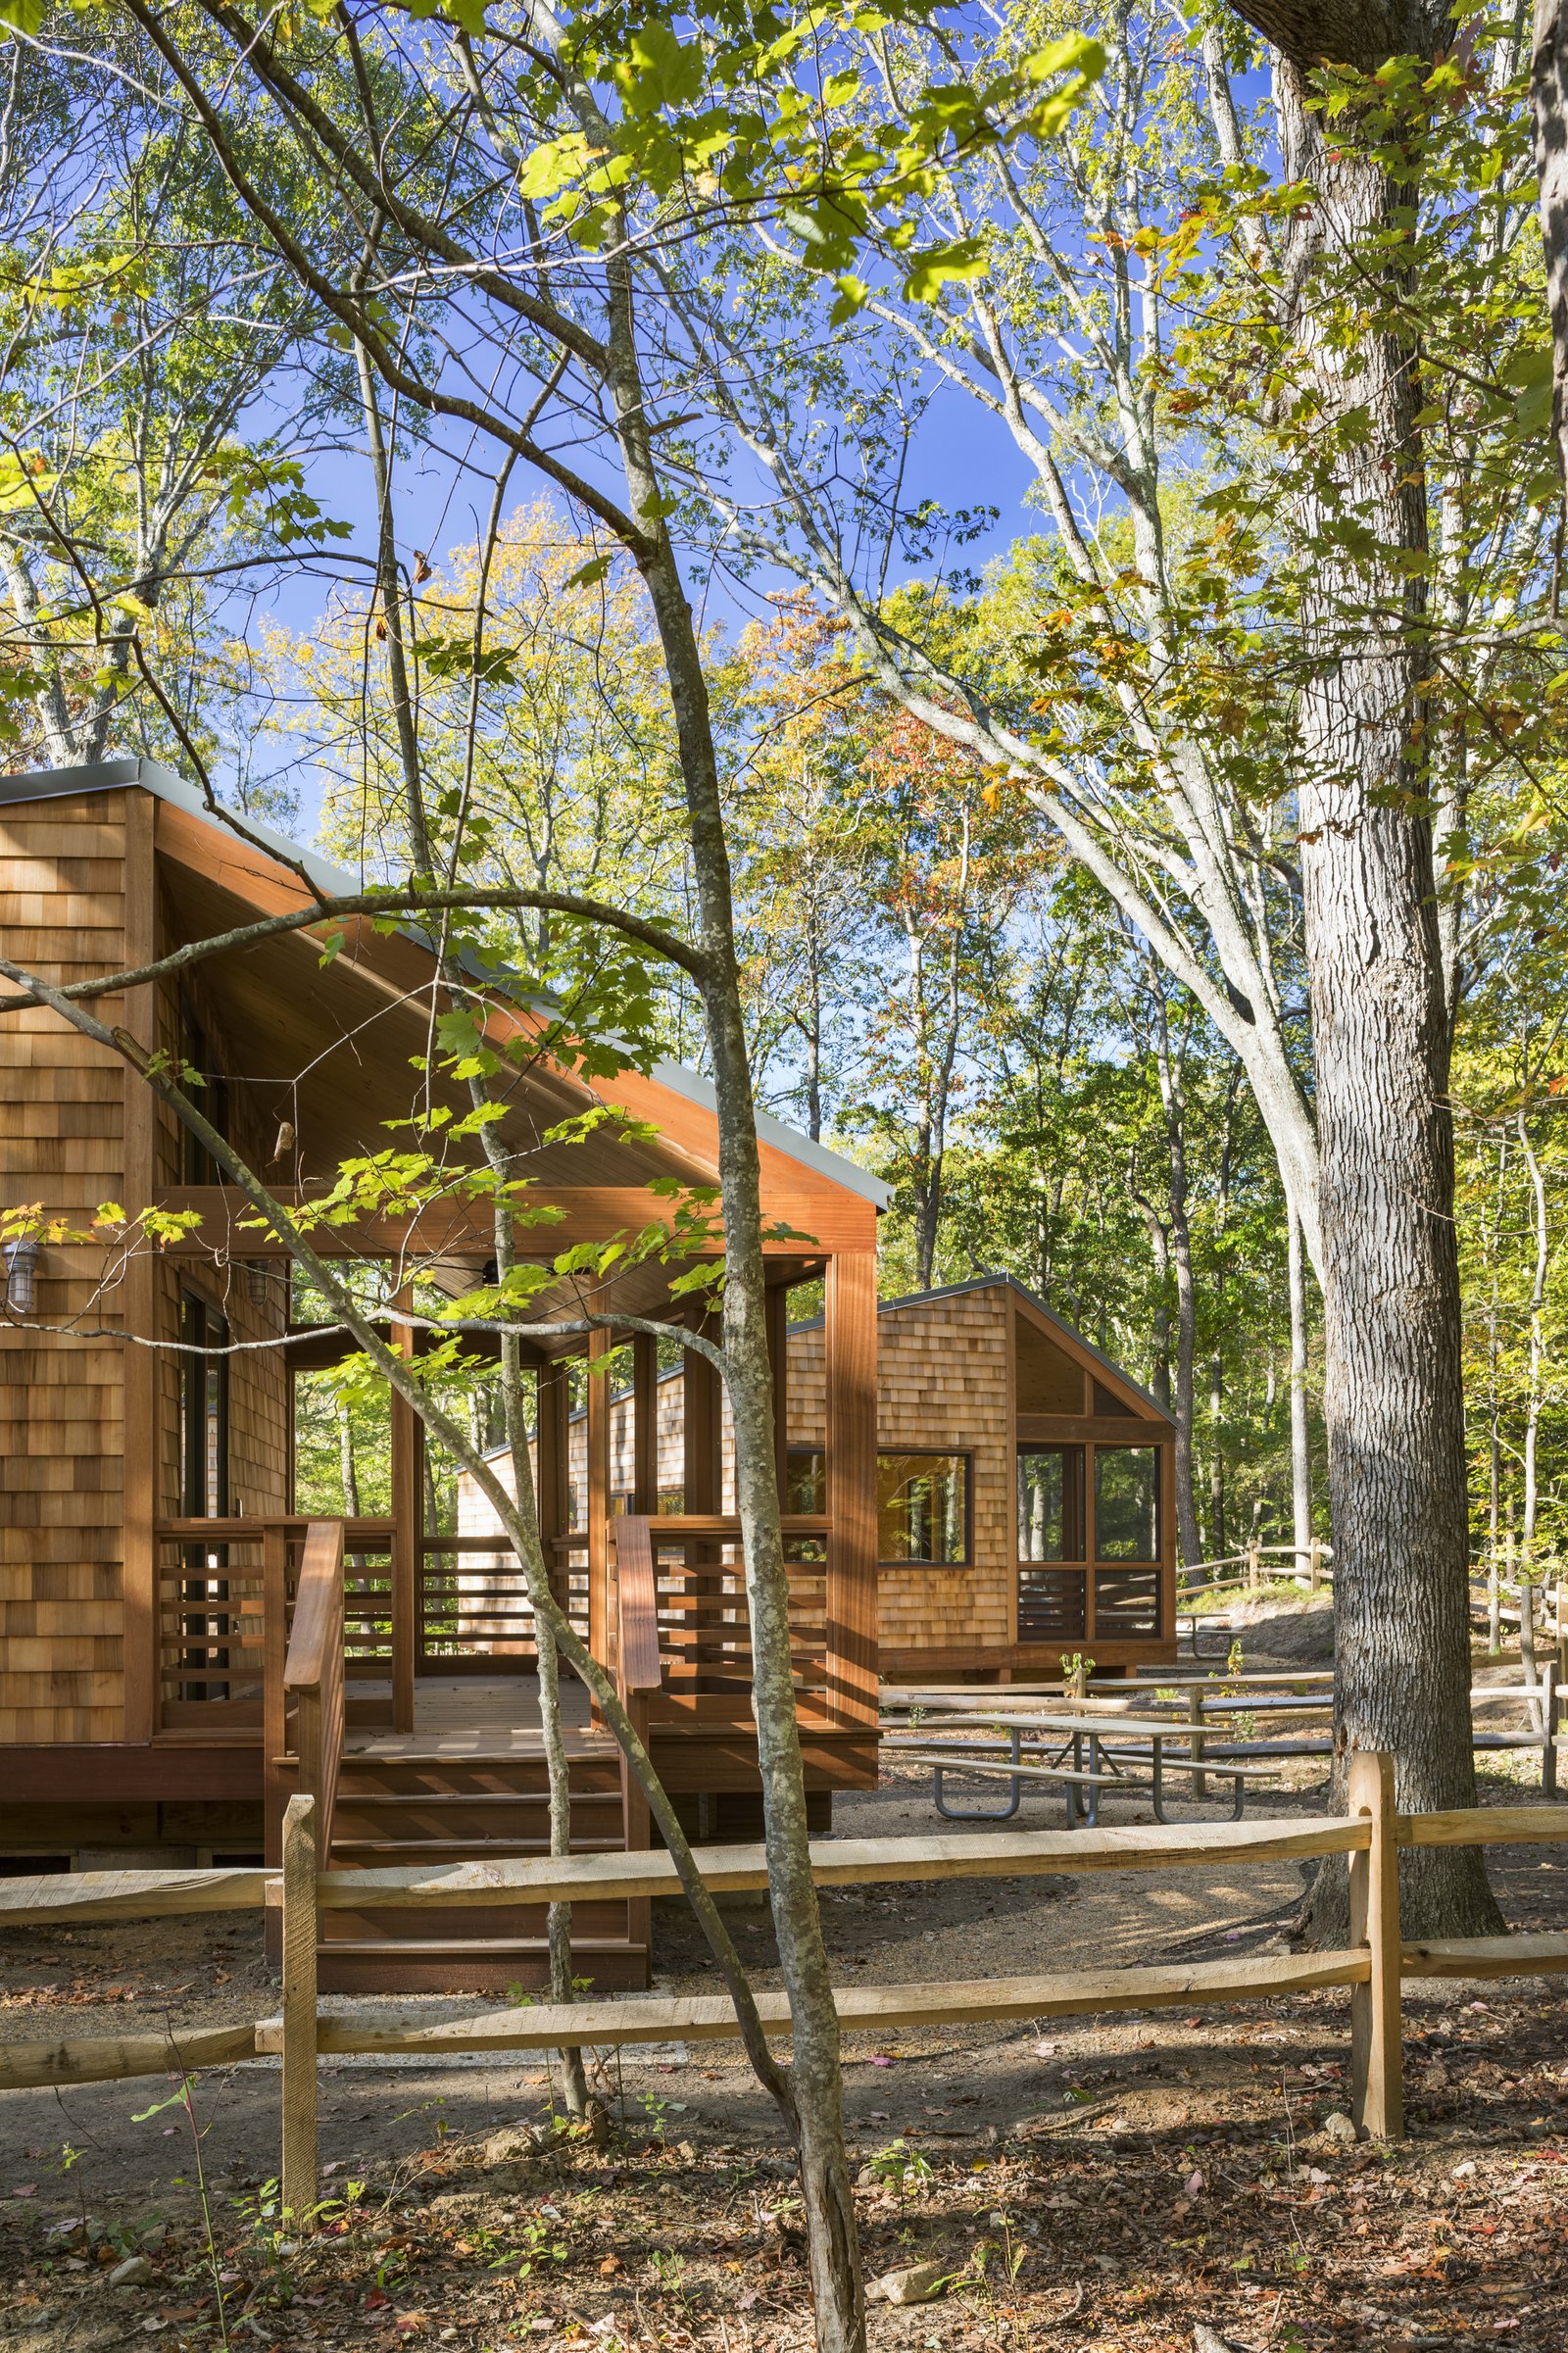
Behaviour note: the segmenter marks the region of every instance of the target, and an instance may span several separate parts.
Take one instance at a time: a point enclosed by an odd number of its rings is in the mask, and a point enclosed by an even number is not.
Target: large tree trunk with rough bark
[[[1310,181],[1317,201],[1296,226],[1285,275],[1301,287],[1294,327],[1314,399],[1327,470],[1298,500],[1298,530],[1315,549],[1301,620],[1307,649],[1316,659],[1301,700],[1300,859],[1318,1105],[1329,1478],[1336,1547],[1336,1749],[1392,1751],[1401,1808],[1446,1809],[1476,1802],[1469,1700],[1468,1539],[1451,1125],[1447,1100],[1449,1028],[1435,904],[1433,846],[1416,743],[1424,602],[1419,573],[1399,561],[1426,548],[1416,352],[1376,320],[1355,334],[1332,331],[1321,297],[1352,252],[1372,270],[1377,238],[1415,195],[1359,146],[1354,115],[1338,117],[1328,144],[1301,67],[1282,58],[1276,74],[1286,176]],[[1407,1855],[1402,1876],[1405,1927],[1414,1936],[1478,1933],[1498,1925],[1478,1851],[1464,1848]],[[1321,1877],[1310,1908],[1315,1932],[1332,1939],[1346,1931],[1344,1875]],[[1337,524],[1347,518],[1368,536],[1342,554]],[[1404,26],[1410,49],[1435,28]],[[1373,284],[1366,309],[1388,310]]]

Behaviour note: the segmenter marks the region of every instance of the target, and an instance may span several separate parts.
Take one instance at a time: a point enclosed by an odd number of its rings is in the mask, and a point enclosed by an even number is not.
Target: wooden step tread
[[[482,1862],[487,1859],[549,1855],[548,1838],[491,1837],[479,1838],[333,1838],[330,1868],[334,1868],[348,1856],[385,1858],[404,1853],[418,1861],[427,1859]],[[622,1838],[573,1838],[571,1854],[624,1852]]]
[[[353,1956],[395,1962],[401,1959],[445,1958],[548,1957],[548,1939],[540,1937],[464,1939],[453,1937],[387,1941],[348,1939],[319,1942],[318,1949],[319,1957],[335,1959]],[[647,1945],[621,1938],[572,1937],[573,1959],[595,1955],[633,1956],[646,1954]]]
[[[338,1786],[338,1802],[351,1802],[356,1807],[416,1807],[451,1803],[476,1807],[532,1806],[549,1805],[548,1789],[487,1790],[388,1791],[344,1789],[341,1775]],[[618,1788],[570,1791],[572,1805],[619,1805],[622,1799]]]

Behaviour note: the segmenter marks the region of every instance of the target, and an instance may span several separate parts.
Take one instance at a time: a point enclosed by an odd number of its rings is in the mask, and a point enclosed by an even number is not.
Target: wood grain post
[[[788,1388],[788,1330],[789,1287],[776,1283],[765,1294],[766,1337],[771,1377],[773,1431],[776,1480],[781,1512],[790,1511],[788,1471],[789,1418]]]
[[[422,1531],[420,1460],[422,1426],[413,1406],[394,1390],[390,1397],[390,1469],[392,1533],[390,1581],[392,1726],[395,1733],[412,1733],[416,1722],[416,1679],[420,1639],[420,1535]],[[415,1327],[393,1316],[392,1345],[397,1353],[412,1361],[415,1351]],[[407,1290],[399,1293],[396,1304],[409,1304]]]
[[[122,1572],[123,1740],[149,1743],[158,1728],[160,1703],[159,1551],[154,1530],[157,1513],[157,1361],[150,1344],[157,1336],[159,1268],[146,1243],[135,1248],[122,1282],[122,1315],[125,1341],[122,1361]],[[124,945],[127,969],[150,961],[156,951],[155,802],[139,788],[125,793]],[[122,1158],[124,1207],[132,1219],[153,1204],[157,1184],[157,1104],[147,1082],[127,1063],[123,1073]],[[150,1053],[158,1048],[156,986],[147,982],[124,993],[121,1023]]]
[[[1351,1987],[1351,2056],[1354,2121],[1373,2138],[1403,2138],[1402,2037],[1400,2000],[1401,1955],[1393,1758],[1363,1751],[1350,1757],[1348,1786],[1348,1812],[1371,1819],[1371,1845],[1350,1857],[1350,1942],[1369,1947],[1372,1968],[1368,1982]]]
[[[568,1385],[566,1364],[553,1358],[538,1366],[536,1396],[536,1498],[542,1553],[552,1594],[569,1616],[570,1574],[555,1541],[567,1533],[566,1481],[567,1464],[566,1414]],[[561,1672],[569,1676],[574,1672],[562,1660]]]
[[[313,2227],[310,2219],[318,2201],[318,1945],[316,1800],[311,1795],[296,1792],[285,1808],[282,1837],[282,2079],[281,2185],[283,2206],[292,2216],[296,2234]]]
[[[638,1333],[632,1339],[633,1382],[633,1496],[632,1509],[637,1515],[656,1516],[659,1509],[658,1424],[658,1343],[652,1334]]]
[[[1542,1763],[1542,1793],[1544,1800],[1553,1801],[1556,1796],[1556,1741],[1559,1712],[1558,1676],[1556,1658],[1554,1653],[1546,1662],[1542,1675],[1543,1748]]]
[[[587,1351],[590,1369],[586,1384],[586,1495],[587,1562],[589,1586],[589,1646],[593,1657],[602,1663],[610,1663],[609,1529],[611,1466],[611,1400],[609,1372],[597,1373],[591,1369],[612,1353],[613,1334],[602,1325],[589,1332]]]
[[[1203,1724],[1204,1724],[1202,1688],[1195,1686],[1188,1692],[1189,1723],[1194,1727],[1189,1744],[1191,1758],[1196,1763],[1202,1757],[1204,1748]],[[1192,1788],[1195,1798],[1201,1798],[1207,1795],[1208,1778],[1203,1772],[1195,1772],[1192,1778]]]
[[[877,1303],[875,1251],[837,1253],[828,1260],[825,1287],[825,1441],[830,1533],[826,1586],[827,1652],[832,1702],[843,1720],[876,1725],[879,1715],[878,1648],[877,1369]]]

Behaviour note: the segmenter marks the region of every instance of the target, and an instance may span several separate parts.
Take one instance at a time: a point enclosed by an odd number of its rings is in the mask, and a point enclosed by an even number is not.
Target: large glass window
[[[1028,1447],[1019,1450],[1017,1477],[1018,1560],[1032,1562],[1082,1560],[1084,1556],[1083,1528],[1083,1481],[1084,1449],[1080,1446]]]
[[[1158,1559],[1158,1449],[1152,1446],[1100,1446],[1095,1453],[1095,1550],[1097,1560],[1153,1562]]]
[[[886,1564],[966,1565],[969,1557],[969,1458],[962,1453],[885,1452],[878,1455],[879,1554]]]

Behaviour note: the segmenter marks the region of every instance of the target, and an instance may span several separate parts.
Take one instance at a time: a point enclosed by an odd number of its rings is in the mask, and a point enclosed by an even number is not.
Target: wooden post
[[[420,1592],[422,1561],[421,1460],[422,1425],[414,1409],[394,1389],[390,1398],[390,1450],[392,1540],[390,1576],[392,1718],[394,1732],[409,1733],[415,1729],[416,1706],[415,1686],[420,1642]],[[394,1317],[391,1343],[397,1353],[412,1361],[415,1351],[415,1327]],[[399,1292],[397,1304],[408,1304],[407,1290]]]
[[[157,1355],[148,1344],[156,1338],[160,1271],[146,1242],[135,1248],[122,1283],[122,1317],[125,1340],[122,1360],[122,1606],[123,1714],[122,1737],[126,1742],[150,1742],[159,1726],[161,1694],[159,1555],[154,1527],[157,1516]],[[138,788],[125,793],[124,949],[127,969],[152,959],[156,941],[155,804],[150,794]],[[152,1205],[157,1182],[157,1103],[147,1082],[127,1063],[123,1073],[122,1129],[122,1199],[131,1219]],[[148,982],[125,992],[120,1018],[122,1026],[151,1053],[159,1047],[156,985]]]
[[[1556,1795],[1556,1740],[1559,1712],[1559,1701],[1556,1660],[1554,1655],[1546,1661],[1542,1678],[1543,1748],[1542,1767],[1542,1792],[1544,1799],[1554,1802]]]
[[[1348,1811],[1371,1818],[1370,1848],[1350,1856],[1350,1941],[1370,1947],[1370,1981],[1351,1988],[1351,2056],[1354,2120],[1371,2137],[1403,2138],[1402,2061],[1400,1995],[1401,1957],[1393,1758],[1363,1751],[1349,1758]]]
[[[1521,1666],[1524,1680],[1528,1684],[1535,1684],[1538,1680],[1535,1652],[1534,1628],[1534,1584],[1527,1578],[1521,1581],[1519,1591],[1520,1623],[1519,1643]]]
[[[788,1447],[789,1441],[788,1373],[788,1286],[777,1283],[766,1292],[766,1335],[772,1385],[772,1407],[776,1479],[781,1512],[789,1511]]]
[[[633,1509],[639,1516],[655,1516],[659,1509],[658,1385],[658,1343],[652,1334],[637,1333],[632,1340],[633,1375]]]
[[[567,1472],[566,1413],[568,1393],[567,1365],[560,1359],[551,1359],[538,1366],[536,1396],[536,1497],[542,1552],[551,1591],[560,1605],[569,1614],[570,1567],[556,1547],[556,1539],[567,1533],[566,1484]],[[563,1674],[573,1673],[563,1660]]]
[[[1315,1593],[1320,1590],[1322,1579],[1322,1561],[1323,1557],[1321,1541],[1315,1537],[1309,1543],[1309,1591]]]
[[[825,1442],[828,1509],[831,1519],[826,1586],[826,1642],[832,1702],[843,1719],[876,1726],[879,1716],[878,1647],[877,1372],[877,1303],[875,1251],[871,1250],[835,1254],[828,1261],[825,1284]]]
[[[313,1796],[296,1792],[285,1808],[282,1838],[282,2106],[281,2197],[296,2235],[314,2227],[311,2218],[318,2201],[318,2118],[317,1868],[316,1802]]]
[[[1254,1537],[1246,1544],[1245,1551],[1247,1582],[1249,1591],[1254,1592],[1260,1589],[1262,1582],[1261,1546]]]
[[[282,1763],[287,1748],[286,1700],[283,1679],[287,1645],[286,1599],[287,1558],[287,1532],[280,1522],[269,1521],[264,1528],[262,1543],[263,1566],[263,1725],[264,1842],[268,1864],[275,1868],[280,1862],[279,1838],[282,1809],[276,1794],[284,1779]]]
[[[686,1349],[683,1353],[683,1476],[685,1512],[692,1514],[714,1514],[721,1509],[722,1491],[720,1384],[718,1370],[706,1355]]]
[[[586,1526],[588,1539],[587,1561],[589,1585],[589,1647],[594,1658],[604,1664],[610,1661],[609,1529],[611,1454],[611,1403],[608,1372],[596,1374],[591,1368],[612,1352],[612,1334],[607,1327],[596,1327],[589,1332],[587,1351],[590,1369],[586,1384]]]
[[[1204,1748],[1203,1732],[1203,1692],[1201,1687],[1194,1686],[1189,1690],[1188,1700],[1189,1721],[1194,1728],[1190,1740],[1190,1755],[1195,1762],[1202,1757]],[[1195,1798],[1201,1798],[1207,1794],[1207,1775],[1196,1772],[1192,1778],[1192,1788]]]

